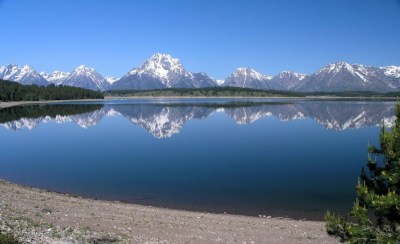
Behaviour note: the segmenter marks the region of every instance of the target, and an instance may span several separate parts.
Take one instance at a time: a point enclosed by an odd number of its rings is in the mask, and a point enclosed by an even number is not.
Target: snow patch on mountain
[[[139,67],[133,69],[126,75],[114,83],[111,87],[113,90],[130,89],[144,90],[170,88],[193,88],[217,86],[216,82],[205,73],[195,73],[187,72],[179,60],[168,54],[155,53]]]
[[[18,82],[27,85],[32,84],[44,86],[48,84],[47,80],[42,77],[35,69],[28,65],[23,65],[25,66],[21,67],[15,64],[10,64],[12,65],[8,65],[0,67],[0,79],[1,79]]]
[[[308,77],[306,83],[298,90],[305,91],[373,91],[386,92],[398,89],[400,85],[395,79],[390,79],[381,68],[371,66],[367,66],[359,64],[349,64],[345,62],[338,62],[329,64]]]
[[[382,69],[387,76],[396,78],[400,78],[400,66],[386,66],[384,67],[380,67],[380,69]]]
[[[104,90],[108,89],[109,85],[109,84],[104,77],[99,74],[94,68],[88,67],[84,65],[80,65],[72,72],[66,77],[63,83],[65,85],[73,86],[78,87],[95,90],[105,91]]]
[[[105,80],[110,84],[112,84],[118,80],[120,78],[114,77],[105,77]]]
[[[55,71],[51,72],[53,73],[40,72],[40,75],[44,78],[50,83],[52,84],[59,85],[63,83],[66,77],[68,77],[69,74],[70,76],[70,72],[66,72],[57,70]]]
[[[216,80],[216,83],[219,85],[217,86],[222,86],[225,82],[225,80]]]
[[[190,77],[190,74],[185,71],[182,64],[180,63],[179,59],[175,58],[168,54],[163,54],[157,53],[153,55],[147,60],[146,60],[144,64],[137,68],[132,69],[129,73],[131,75],[137,74],[141,76],[144,75],[148,75],[155,78],[160,79],[165,86],[170,87],[173,80],[174,76],[181,75],[185,76]]]
[[[246,67],[238,67],[225,81],[224,86],[229,86],[246,88],[263,89],[269,89],[278,90],[282,88],[279,83],[275,82],[271,76],[264,75],[258,72],[253,69]]]

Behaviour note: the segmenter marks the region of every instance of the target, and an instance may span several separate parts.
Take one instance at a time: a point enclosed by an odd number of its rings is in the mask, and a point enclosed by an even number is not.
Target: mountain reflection
[[[90,119],[97,116],[94,115],[100,111],[104,105],[94,104],[68,104],[62,105],[56,104],[58,105],[32,105],[11,107],[0,109],[0,122],[5,128],[17,131],[21,130],[25,128],[30,130],[35,128],[42,122],[46,123],[47,122],[53,120],[60,124],[73,121],[74,122],[85,128],[96,124],[98,120],[94,121]]]
[[[294,101],[290,103],[260,103],[254,102],[234,103],[172,104],[106,104],[102,105],[86,104],[70,104],[25,106],[0,109],[0,122],[5,128],[17,131],[24,129],[34,129],[41,123],[52,121],[62,124],[69,122],[73,122],[84,128],[94,126],[106,116],[123,116],[134,124],[142,127],[157,138],[168,138],[180,132],[186,122],[195,119],[205,119],[213,113],[218,112],[226,113],[230,117],[238,124],[249,124],[267,116],[273,116],[283,121],[289,121],[299,119],[312,119],[327,128],[337,131],[353,128],[379,126],[383,122],[390,127],[394,121],[394,103],[388,102],[343,102],[303,101]]]

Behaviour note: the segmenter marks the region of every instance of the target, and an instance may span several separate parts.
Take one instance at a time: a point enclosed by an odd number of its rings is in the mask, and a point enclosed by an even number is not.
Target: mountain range
[[[57,70],[51,73],[39,72],[28,65],[21,67],[17,65],[0,66],[0,79],[15,81],[24,84],[34,84],[44,86],[52,84],[57,85],[67,85],[102,91],[111,90],[143,90],[173,88],[199,88],[221,86],[226,86],[261,89],[308,92],[319,91],[331,92],[346,91],[364,91],[387,92],[400,90],[400,66],[393,66],[377,67],[358,64],[349,64],[345,62],[338,62],[329,64],[312,74],[304,74],[291,71],[284,71],[272,76],[262,74],[253,69],[246,67],[240,67],[224,80],[217,80],[204,73],[193,73],[186,70],[179,60],[168,54],[155,53],[140,66],[134,68],[121,78],[111,77],[104,77],[93,68],[82,65],[70,72],[66,72]]]

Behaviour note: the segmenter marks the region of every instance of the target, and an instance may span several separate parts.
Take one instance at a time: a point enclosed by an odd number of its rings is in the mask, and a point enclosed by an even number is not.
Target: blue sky
[[[191,1],[157,0],[140,1],[96,0],[57,1],[45,0],[0,0],[1,46],[0,65],[15,63],[20,65],[29,64],[39,71],[52,71],[56,69],[70,71],[79,65],[84,64],[95,68],[104,76],[122,76],[134,67],[140,65],[155,52],[168,53],[180,60],[188,71],[197,72],[204,71],[215,78],[224,79],[239,66],[251,67],[264,74],[273,75],[283,70],[310,73],[331,62],[340,61],[378,66],[391,65],[400,65],[400,0],[337,0],[333,1],[309,0],[278,0],[274,1],[238,0],[205,0]]]

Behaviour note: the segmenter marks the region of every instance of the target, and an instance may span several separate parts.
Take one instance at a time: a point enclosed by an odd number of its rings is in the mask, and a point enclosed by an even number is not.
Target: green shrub
[[[10,234],[6,234],[0,231],[0,243],[3,244],[18,244],[20,243],[14,236]]]
[[[369,146],[368,150],[369,154],[367,163],[368,171],[366,172],[363,167],[358,183],[356,187],[357,195],[358,196],[351,211],[347,217],[338,216],[328,211],[325,216],[327,232],[332,235],[339,237],[343,241],[354,243],[400,243],[400,104],[396,104],[396,120],[392,130],[387,130],[383,125],[380,134],[380,148]]]

